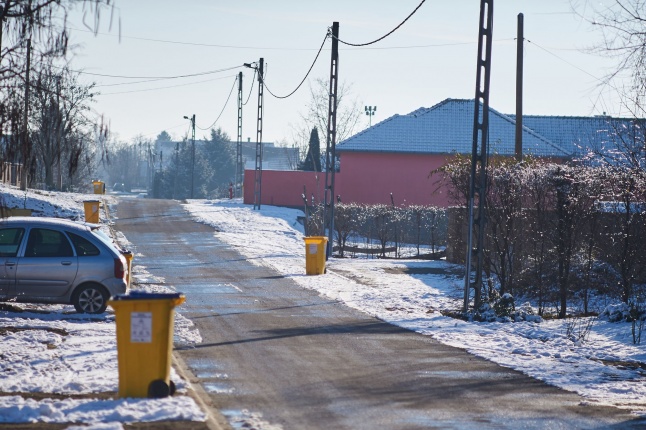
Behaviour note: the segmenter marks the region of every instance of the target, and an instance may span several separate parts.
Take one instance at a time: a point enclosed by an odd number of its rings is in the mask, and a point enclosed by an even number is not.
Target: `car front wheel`
[[[73,304],[77,312],[82,313],[96,314],[103,313],[107,306],[108,296],[103,287],[96,285],[87,285],[79,288],[79,290],[74,294]]]

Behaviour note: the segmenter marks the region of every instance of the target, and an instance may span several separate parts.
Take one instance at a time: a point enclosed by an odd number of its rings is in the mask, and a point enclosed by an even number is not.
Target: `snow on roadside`
[[[184,206],[194,218],[216,228],[215,236],[233,246],[253,263],[271,267],[304,287],[318,291],[324,295],[388,322],[435,338],[443,343],[460,348],[558,387],[576,392],[597,403],[627,408],[638,414],[646,414],[646,388],[644,371],[640,367],[646,363],[646,346],[633,344],[628,323],[611,323],[600,320],[595,321],[586,342],[572,340],[567,334],[569,321],[558,320],[544,321],[539,324],[531,322],[509,323],[472,323],[443,316],[441,311],[460,309],[462,277],[459,267],[440,261],[357,259],[330,259],[327,263],[328,273],[320,276],[305,276],[304,239],[302,226],[296,220],[303,213],[298,210],[266,206],[257,211],[235,200],[194,201]]]
[[[0,393],[0,423],[31,423],[35,422],[58,423],[72,422],[89,424],[98,429],[122,429],[121,423],[168,420],[204,421],[206,416],[186,393],[187,384],[171,368],[171,379],[177,384],[178,394],[165,399],[97,399],[93,394],[118,392],[118,370],[115,317],[111,307],[102,315],[89,315],[77,314],[72,305],[51,305],[0,303]],[[52,216],[80,220],[84,218],[83,201],[100,199],[108,207],[117,201],[111,196],[68,193],[58,193],[29,190],[25,193],[14,187],[0,185],[1,206],[32,209],[34,216]],[[191,321],[181,316],[181,305],[177,310],[174,332],[176,345],[188,345],[201,342],[201,337]],[[151,279],[144,268],[135,265],[133,272],[134,282],[150,283]],[[170,291],[163,284],[163,279],[156,279],[145,288],[156,291]],[[37,400],[30,398],[30,393],[38,393],[39,398],[51,393],[53,398]],[[126,241],[122,234],[118,240]],[[76,398],[59,398],[71,395]],[[103,228],[109,232],[109,225]]]

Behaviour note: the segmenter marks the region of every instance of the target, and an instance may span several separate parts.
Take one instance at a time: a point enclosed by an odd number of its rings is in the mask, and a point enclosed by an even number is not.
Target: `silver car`
[[[41,303],[73,304],[78,313],[101,313],[105,311],[108,299],[114,295],[126,293],[127,287],[126,279],[127,269],[126,259],[106,235],[98,230],[98,225],[53,218],[25,217],[14,217],[0,220],[0,301],[9,301]]]

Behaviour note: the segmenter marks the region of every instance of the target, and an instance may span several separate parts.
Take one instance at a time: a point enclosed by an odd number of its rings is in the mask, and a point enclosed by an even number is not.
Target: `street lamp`
[[[371,126],[371,122],[372,116],[376,113],[377,107],[378,106],[365,106],[365,114],[369,116],[369,127]]]
[[[194,197],[194,177],[195,155],[195,114],[193,114],[192,117],[184,116],[184,119],[187,119],[191,121],[192,131],[192,137],[191,158],[191,181],[190,198],[193,199]]]

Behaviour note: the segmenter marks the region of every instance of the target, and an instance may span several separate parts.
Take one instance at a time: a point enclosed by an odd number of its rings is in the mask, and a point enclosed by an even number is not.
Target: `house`
[[[263,142],[263,154],[262,165],[263,169],[272,170],[295,170],[299,161],[299,148],[278,147],[270,142]],[[242,153],[244,169],[255,170],[256,156],[256,142],[253,142],[248,138],[246,142],[242,141]],[[230,142],[234,152],[236,149],[236,142]]]
[[[474,100],[447,99],[429,108],[421,108],[405,115],[395,115],[337,144],[340,169],[335,175],[335,194],[341,201],[370,204],[423,205],[448,206],[450,202],[446,191],[432,172],[446,164],[456,154],[471,155],[473,142]],[[633,128],[631,120],[602,117],[523,116],[523,154],[563,161],[582,156],[590,152],[616,143],[618,130]],[[324,197],[325,173],[309,172],[278,172],[262,170],[262,203],[289,206],[302,205],[302,194],[318,197],[314,201],[319,201]],[[514,115],[507,115],[490,108],[488,140],[490,156],[514,156],[516,123]],[[246,171],[244,201],[250,204],[254,203],[254,171]]]
[[[294,170],[299,160],[299,152],[298,148],[277,147],[271,142],[263,142],[263,169],[274,170]],[[172,161],[171,157],[175,157],[178,150],[186,145],[190,145],[190,140],[188,141],[170,141],[156,142],[155,147],[156,154],[162,154],[161,163],[163,167],[169,167]],[[244,169],[255,170],[256,144],[249,139],[242,142],[242,154]],[[200,140],[195,141],[196,149],[208,144],[208,141]],[[236,154],[236,142],[232,140],[229,144],[232,152]],[[159,165],[160,161],[156,158],[156,165]]]

